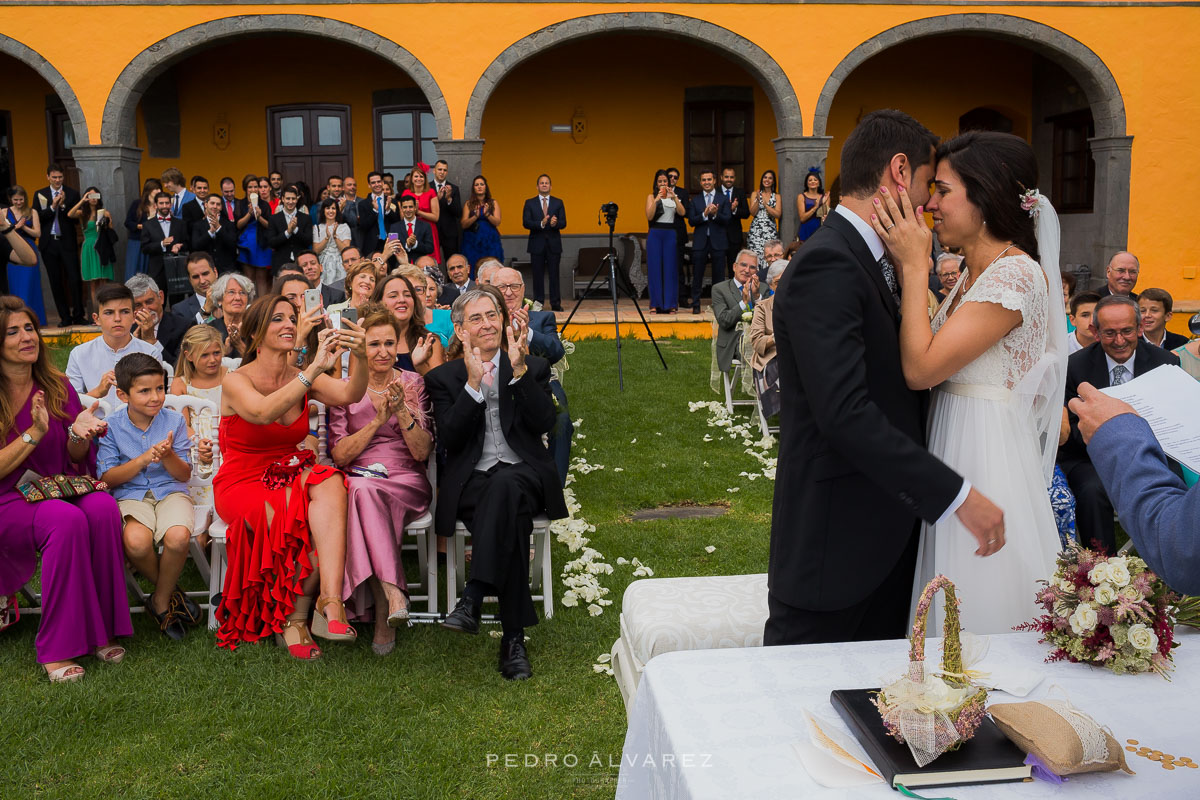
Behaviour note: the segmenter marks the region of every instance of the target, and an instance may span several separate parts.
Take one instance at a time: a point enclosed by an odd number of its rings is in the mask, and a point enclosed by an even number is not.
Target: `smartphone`
[[[87,200],[100,200],[100,194],[97,192],[90,192],[87,196]]]
[[[346,307],[341,313],[341,318],[357,324],[358,320],[358,310],[352,307]]]
[[[390,242],[399,240],[399,234],[394,232],[390,232],[387,236],[386,241]]]
[[[321,292],[319,288],[314,289],[309,289],[304,291],[304,302],[305,310],[308,311],[313,309],[321,305]]]
[[[342,327],[341,323],[342,321],[342,312],[336,311],[330,311],[328,315],[330,327],[335,330],[340,330]]]

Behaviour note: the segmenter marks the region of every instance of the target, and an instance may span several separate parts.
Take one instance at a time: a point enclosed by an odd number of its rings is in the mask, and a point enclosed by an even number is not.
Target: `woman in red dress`
[[[357,633],[347,622],[342,599],[348,495],[343,474],[336,469],[315,464],[313,451],[298,447],[309,433],[308,399],[339,407],[360,401],[366,388],[365,337],[360,327],[344,319],[342,330],[323,329],[311,364],[302,371],[295,364],[297,309],[281,294],[260,298],[245,312],[241,335],[247,339],[242,366],[226,375],[222,387],[219,439],[224,461],[213,482],[216,512],[228,523],[228,567],[218,617],[218,644],[229,648],[273,634],[294,658],[313,659],[321,653],[309,634],[308,617],[318,585],[320,590],[313,615],[312,634],[331,640],[352,641]],[[345,349],[355,354],[347,383],[324,373],[338,364]]]
[[[404,190],[401,196],[408,195],[413,196],[417,201],[418,207],[417,216],[427,221],[431,225],[434,249],[433,254],[436,261],[440,264],[444,263],[440,248],[440,244],[437,225],[440,214],[440,207],[436,190],[429,186],[426,175],[428,166],[420,162],[409,174],[409,182],[412,188]]]

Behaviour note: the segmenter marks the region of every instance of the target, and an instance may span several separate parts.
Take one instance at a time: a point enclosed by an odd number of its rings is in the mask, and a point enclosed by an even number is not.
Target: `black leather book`
[[[942,755],[922,769],[917,765],[907,745],[900,744],[887,733],[878,711],[870,700],[879,689],[833,690],[830,700],[833,705],[872,760],[877,770],[892,788],[901,785],[909,789],[925,786],[943,786],[1031,780],[1031,767],[1024,764],[1026,756],[1017,746],[1007,739],[991,719],[986,717],[974,736],[957,750]]]

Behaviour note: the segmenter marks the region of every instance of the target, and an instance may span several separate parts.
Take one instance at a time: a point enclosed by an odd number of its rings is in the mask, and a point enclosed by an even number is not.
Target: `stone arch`
[[[87,122],[81,106],[74,90],[58,70],[48,60],[32,49],[20,42],[0,33],[0,52],[8,55],[29,66],[48,82],[63,104],[68,113],[74,132],[76,144],[85,145],[90,143]]]
[[[452,138],[452,127],[447,103],[439,86],[428,69],[405,48],[368,30],[336,20],[297,14],[264,14],[235,16],[209,21],[175,33],[147,47],[128,64],[118,77],[106,103],[102,120],[101,141],[106,144],[128,144],[135,140],[135,117],[137,104],[155,77],[165,68],[192,54],[197,47],[247,35],[270,33],[286,33],[326,38],[371,52],[401,69],[411,77],[427,98],[436,121],[439,138]]]
[[[952,14],[917,20],[891,28],[864,42],[846,55],[829,76],[821,91],[813,116],[813,136],[825,136],[828,116],[838,89],[850,74],[866,60],[899,43],[934,35],[971,34],[1013,41],[1055,62],[1069,73],[1085,91],[1092,110],[1097,138],[1125,136],[1126,124],[1124,103],[1113,75],[1100,58],[1086,46],[1056,29],[1027,19],[1001,14]]]
[[[607,33],[637,32],[674,35],[717,51],[746,69],[759,83],[770,101],[781,137],[802,136],[801,115],[795,91],[784,71],[770,55],[756,44],[727,29],[699,19],[657,12],[633,12],[602,14],[575,18],[543,28],[512,44],[497,56],[480,77],[469,99],[465,118],[464,139],[480,139],[484,111],[490,95],[508,73],[524,60],[550,47]]]

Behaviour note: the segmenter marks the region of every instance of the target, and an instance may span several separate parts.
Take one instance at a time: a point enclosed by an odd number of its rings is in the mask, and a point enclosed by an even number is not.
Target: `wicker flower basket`
[[[987,693],[985,689],[973,686],[963,667],[958,606],[954,584],[943,575],[937,575],[924,589],[917,607],[910,645],[910,663],[907,675],[880,691],[874,702],[890,735],[898,741],[909,745],[919,765],[923,766],[943,753],[954,750],[972,737],[983,720]],[[944,590],[945,614],[942,676],[925,675],[925,639],[929,606],[939,589]]]

